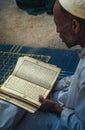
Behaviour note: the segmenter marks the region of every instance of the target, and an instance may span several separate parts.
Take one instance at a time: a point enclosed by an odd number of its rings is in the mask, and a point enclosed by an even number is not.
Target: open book
[[[0,98],[4,100],[14,104],[31,112],[35,112],[40,106],[41,105],[39,101],[39,95],[43,95],[43,96],[45,99],[50,92],[53,86],[57,79],[61,69],[53,65],[48,64],[30,57],[24,56],[25,57],[20,57],[17,62],[17,63],[13,72],[8,78],[2,86],[1,85],[0,92]]]

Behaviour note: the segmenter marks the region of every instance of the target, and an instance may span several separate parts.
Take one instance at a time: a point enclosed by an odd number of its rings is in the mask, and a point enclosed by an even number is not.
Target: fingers
[[[57,114],[60,114],[61,113],[63,109],[57,101],[57,103],[49,99],[44,99],[44,98],[41,94],[39,97],[39,100],[41,103],[42,104],[40,110],[44,111],[45,112],[53,112]]]
[[[39,97],[39,101],[43,104],[45,100],[43,96],[41,94]]]

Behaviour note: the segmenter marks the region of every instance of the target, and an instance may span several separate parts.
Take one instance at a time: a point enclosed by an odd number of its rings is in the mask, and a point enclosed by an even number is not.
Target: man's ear
[[[74,33],[78,33],[80,30],[80,26],[79,22],[75,19],[73,19],[72,22],[72,30]]]

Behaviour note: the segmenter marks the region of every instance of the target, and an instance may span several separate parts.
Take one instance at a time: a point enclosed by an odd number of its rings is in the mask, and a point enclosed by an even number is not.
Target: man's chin
[[[73,47],[79,44],[76,42],[65,42],[66,46],[69,48]]]
[[[67,44],[69,43],[65,43],[68,48],[70,48],[74,46]]]

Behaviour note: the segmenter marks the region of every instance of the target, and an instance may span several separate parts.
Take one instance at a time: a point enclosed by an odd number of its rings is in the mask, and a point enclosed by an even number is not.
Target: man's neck
[[[79,39],[79,43],[82,48],[84,48],[85,46],[85,35],[83,38]]]

